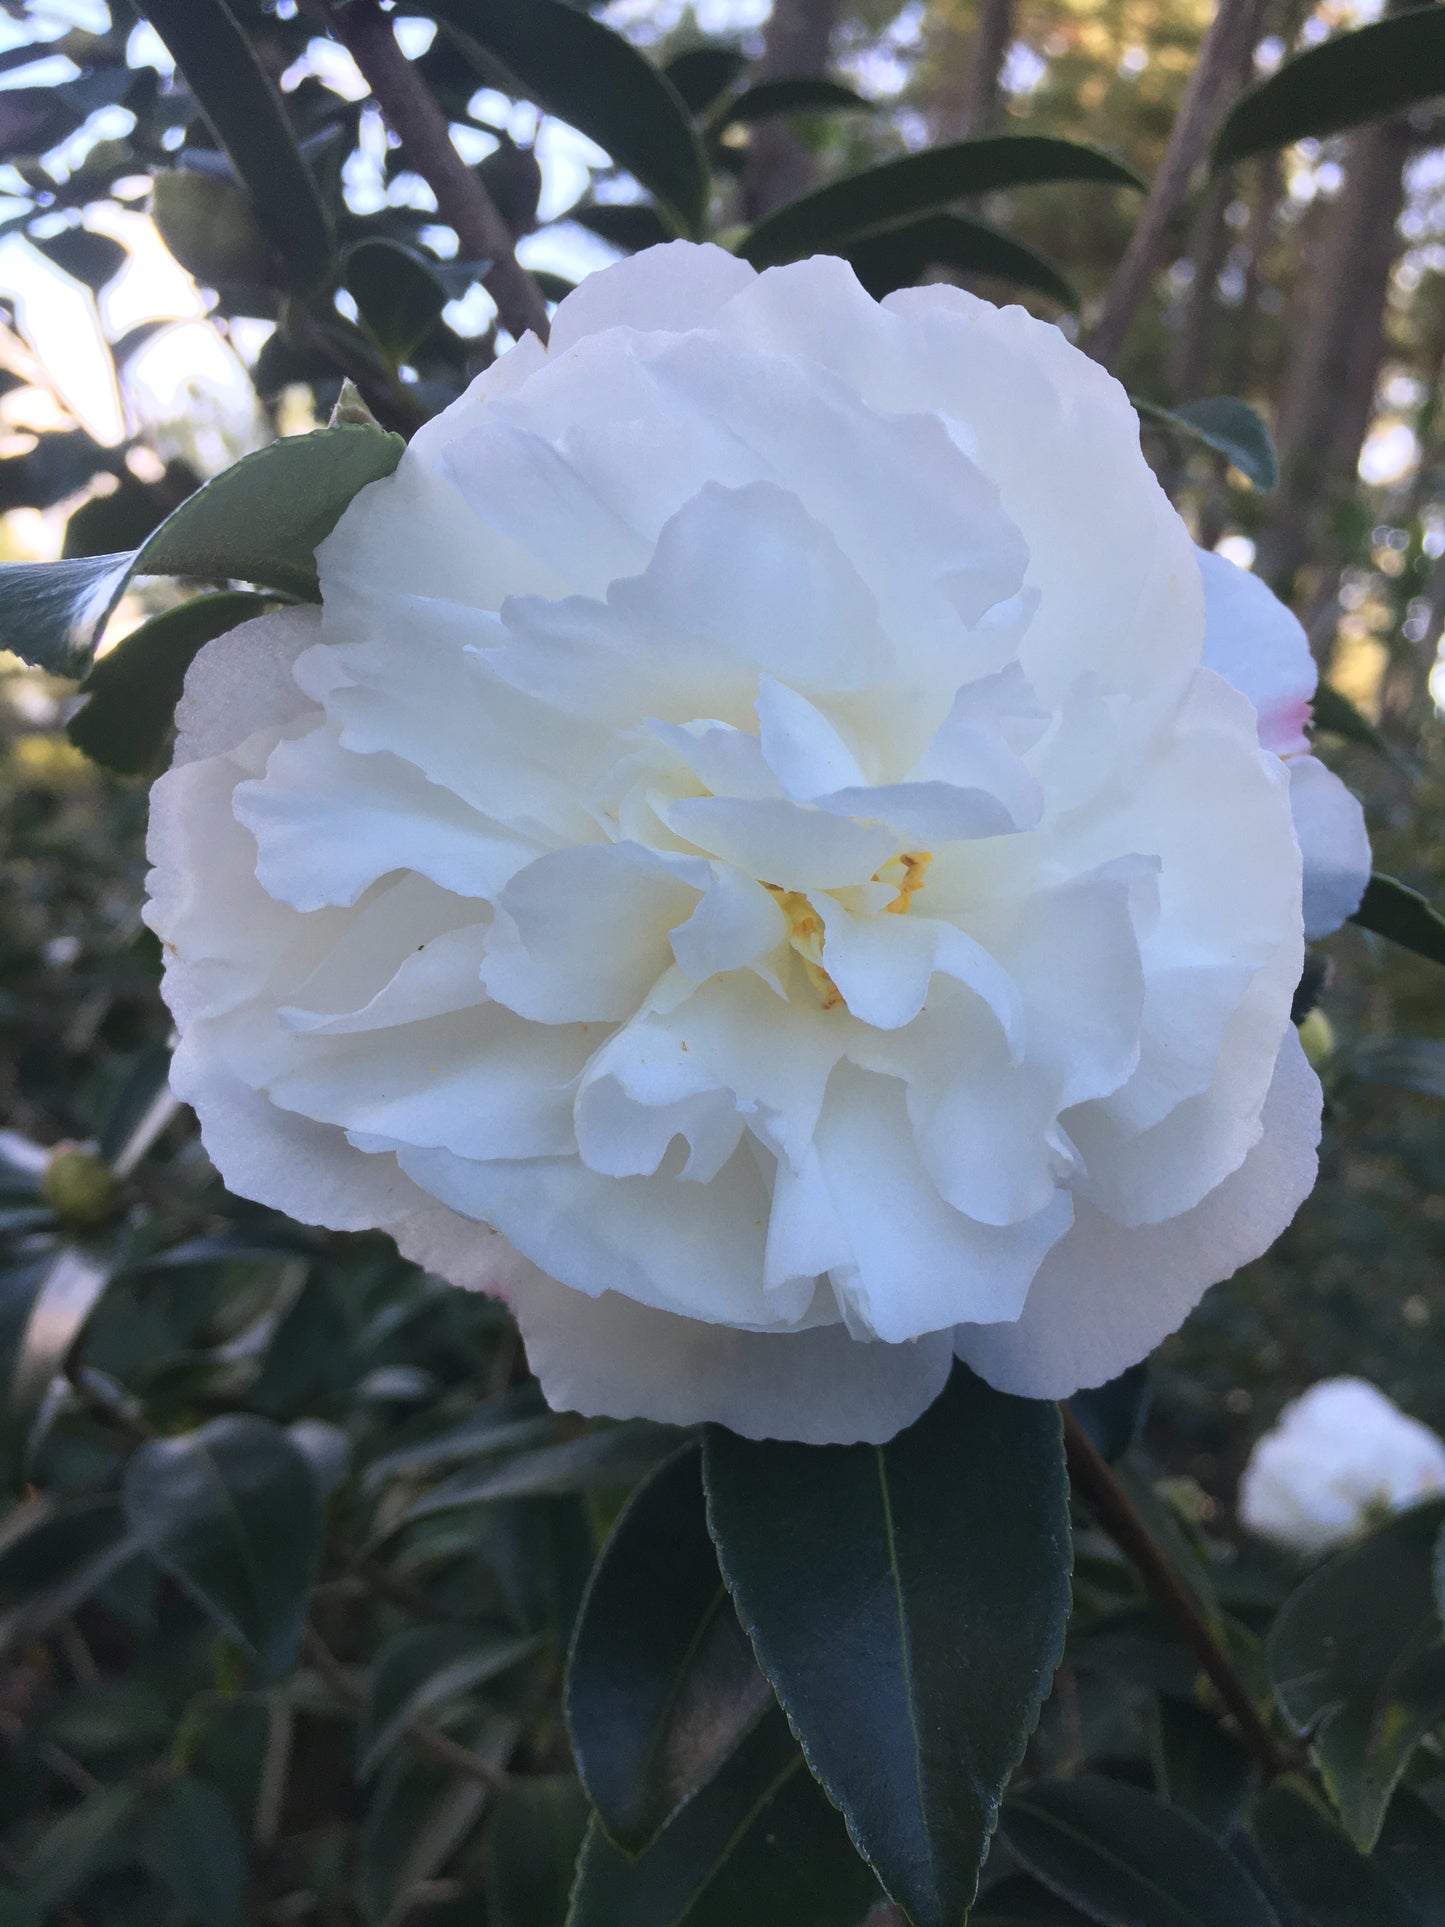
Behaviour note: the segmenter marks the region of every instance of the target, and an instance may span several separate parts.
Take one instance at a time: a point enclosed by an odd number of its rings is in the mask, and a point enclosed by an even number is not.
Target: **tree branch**
[[[304,0],[307,9],[351,55],[411,167],[426,181],[435,195],[440,218],[457,232],[462,259],[490,263],[480,278],[496,305],[503,326],[517,339],[530,330],[545,342],[549,326],[545,302],[534,280],[516,260],[512,232],[480,180],[464,162],[453,143],[445,117],[424,81],[398,45],[390,19],[375,0]]]
[[[1066,1403],[1061,1406],[1069,1474],[1074,1488],[1132,1564],[1155,1601],[1175,1623],[1234,1721],[1241,1739],[1268,1781],[1293,1769],[1295,1764],[1267,1725],[1254,1700],[1196,1602],[1152,1534],[1122,1484]]]
[[[1174,218],[1185,197],[1193,175],[1237,83],[1243,59],[1258,33],[1265,0],[1221,0],[1206,34],[1160,166],[1139,221],[1106,296],[1102,311],[1085,345],[1092,356],[1107,367],[1114,361],[1160,260]]]

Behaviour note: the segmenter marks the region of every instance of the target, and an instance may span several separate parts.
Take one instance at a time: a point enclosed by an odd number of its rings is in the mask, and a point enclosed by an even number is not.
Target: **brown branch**
[[[504,1791],[510,1783],[508,1774],[423,1719],[415,1718],[407,1724],[406,1734],[420,1752],[462,1776],[481,1783],[494,1792]],[[353,1683],[345,1669],[314,1629],[307,1627],[302,1634],[302,1653],[341,1703],[355,1713],[365,1705],[365,1696]]]
[[[1271,1731],[1249,1691],[1194,1598],[1148,1528],[1120,1480],[1066,1404],[1061,1405],[1069,1473],[1074,1488],[1134,1567],[1150,1594],[1178,1628],[1235,1724],[1240,1737],[1267,1780],[1291,1771],[1296,1764]]]
[[[457,232],[462,259],[490,263],[480,279],[495,302],[503,326],[517,339],[530,330],[545,342],[549,327],[545,301],[534,280],[516,260],[513,234],[481,181],[465,163],[453,143],[446,119],[429,89],[397,42],[389,16],[372,0],[305,0],[306,8],[351,55],[408,162],[433,190],[440,218]]]
[[[1107,367],[1114,361],[1162,256],[1173,220],[1187,193],[1190,182],[1235,88],[1243,56],[1257,36],[1265,0],[1221,0],[1206,34],[1160,166],[1139,221],[1107,293],[1103,309],[1086,343],[1089,354]]]

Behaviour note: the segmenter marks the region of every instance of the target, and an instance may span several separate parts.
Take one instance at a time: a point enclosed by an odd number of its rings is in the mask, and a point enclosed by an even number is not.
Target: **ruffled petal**
[[[1333,933],[1358,909],[1371,874],[1371,851],[1362,806],[1341,780],[1313,756],[1296,756],[1289,759],[1290,800],[1303,860],[1303,906],[1305,936],[1313,941]]]

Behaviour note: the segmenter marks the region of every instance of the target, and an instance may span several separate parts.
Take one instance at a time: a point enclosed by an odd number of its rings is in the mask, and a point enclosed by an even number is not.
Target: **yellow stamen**
[[[894,862],[902,867],[902,875],[897,896],[884,907],[886,913],[902,915],[908,912],[913,896],[923,889],[927,871],[932,861],[932,854],[926,851],[915,854],[901,854]],[[880,871],[875,880],[884,881],[884,873]],[[892,870],[896,864],[884,865],[885,870]]]

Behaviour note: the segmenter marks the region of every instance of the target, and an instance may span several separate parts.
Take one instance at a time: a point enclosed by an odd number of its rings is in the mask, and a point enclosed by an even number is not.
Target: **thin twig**
[[[446,119],[429,89],[397,42],[391,20],[374,0],[304,0],[308,10],[351,55],[410,166],[428,183],[436,198],[439,217],[456,231],[462,259],[490,263],[480,279],[497,306],[502,325],[517,339],[530,330],[545,342],[549,328],[545,301],[534,280],[516,260],[513,234],[482,182],[466,164],[453,143]]]
[[[510,1783],[508,1774],[426,1721],[416,1717],[406,1727],[407,1735],[419,1751],[459,1774],[485,1785],[494,1792],[504,1791]],[[342,1665],[314,1629],[308,1627],[303,1631],[302,1648],[305,1657],[339,1700],[352,1711],[359,1711],[365,1703],[365,1695],[355,1686]]]
[[[1085,344],[1091,356],[1106,366],[1112,364],[1159,263],[1173,221],[1236,84],[1244,51],[1257,37],[1265,0],[1221,0],[1206,34],[1162,160],[1140,218],[1107,293],[1101,313]]]
[[[1181,1632],[1239,1731],[1239,1736],[1268,1780],[1290,1771],[1296,1765],[1269,1728],[1250,1693],[1196,1602],[1145,1523],[1118,1477],[1065,1403],[1062,1408],[1069,1474],[1074,1488],[1138,1573],[1148,1591]]]

